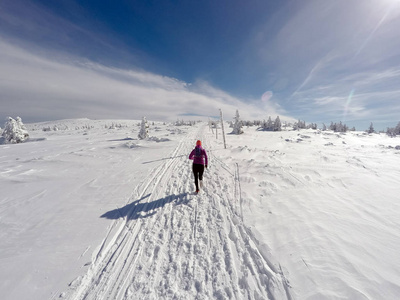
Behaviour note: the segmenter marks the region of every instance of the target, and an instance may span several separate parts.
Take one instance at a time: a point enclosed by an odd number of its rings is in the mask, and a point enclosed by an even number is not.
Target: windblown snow
[[[302,299],[397,299],[400,294],[400,149],[400,140],[381,134],[367,134],[360,132],[337,134],[330,131],[311,130],[271,132],[258,131],[256,127],[243,128],[243,135],[226,135],[226,150],[220,132],[204,123],[186,126],[149,122],[149,138],[139,141],[140,122],[78,119],[26,125],[31,139],[24,144],[0,145],[0,262],[0,299]],[[209,166],[204,175],[204,188],[196,195],[188,156],[199,138],[209,155]]]

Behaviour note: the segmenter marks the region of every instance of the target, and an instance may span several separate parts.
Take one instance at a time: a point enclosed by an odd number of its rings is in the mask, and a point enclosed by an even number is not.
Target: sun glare
[[[384,0],[383,2],[388,4],[391,5],[393,6],[391,7],[395,7],[395,5],[399,5],[400,4],[400,0]]]

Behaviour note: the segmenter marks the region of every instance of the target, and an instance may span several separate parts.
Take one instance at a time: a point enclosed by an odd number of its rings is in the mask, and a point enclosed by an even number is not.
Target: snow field
[[[1,146],[0,199],[0,257],[2,264],[0,275],[0,286],[2,299],[24,299],[29,295],[30,299],[40,299],[57,298],[69,282],[85,271],[91,263],[91,254],[104,238],[108,225],[100,216],[106,211],[125,204],[132,195],[135,186],[152,167],[151,161],[164,158],[164,153],[157,150],[159,143],[148,143],[153,146],[149,149],[145,143],[133,150],[125,145],[136,141],[126,140],[127,135],[137,135],[136,122],[130,121],[127,128],[105,129],[104,124],[112,124],[107,121],[75,120],[60,121],[59,128],[70,128],[65,130],[42,132],[42,128],[48,124],[34,124],[28,129],[33,141],[22,144]],[[146,148],[146,155],[139,155],[131,151]],[[163,133],[172,135],[177,130],[168,127]],[[163,143],[163,149],[168,152],[173,143]]]
[[[186,157],[193,147],[193,141],[200,137],[206,142],[207,137],[203,132],[205,127],[200,127],[198,131],[184,138],[170,157],[149,176],[136,192],[140,200],[135,201],[120,210],[106,213],[105,217],[121,221],[120,228],[109,243],[108,247],[101,247],[95,261],[70,298],[75,299],[239,299],[283,299],[291,295],[282,274],[272,270],[257,248],[257,244],[249,237],[240,216],[236,211],[235,204],[239,202],[234,197],[235,186],[234,177],[221,178],[218,171],[218,163],[212,168],[211,174],[205,174],[206,188],[198,195],[191,194],[194,187],[190,163]],[[210,162],[215,160],[210,153]]]
[[[3,299],[270,299],[397,299],[400,292],[400,247],[399,160],[398,139],[377,134],[367,135],[359,132],[339,134],[309,130],[273,132],[261,132],[253,128],[243,128],[244,135],[226,135],[227,145],[225,150],[220,130],[217,135],[203,123],[192,126],[175,126],[150,122],[150,139],[138,141],[139,121],[114,121],[81,119],[27,125],[31,141],[16,145],[0,145],[0,227],[0,293]],[[197,139],[201,139],[211,161],[204,175],[204,189],[195,196],[191,164],[187,157]]]
[[[384,135],[376,135],[366,136],[359,133],[348,133],[344,135],[312,131],[306,132],[267,133],[263,132],[240,136],[235,146],[228,135],[229,150],[225,156],[221,151],[221,158],[229,164],[238,162],[240,169],[245,222],[253,229],[259,239],[264,241],[273,249],[272,253],[288,273],[295,297],[301,299],[396,299],[400,292],[400,279],[398,269],[400,265],[400,258],[397,253],[400,245],[399,226],[399,193],[398,178],[400,174],[399,163],[399,151],[394,150],[397,141]],[[258,137],[264,141],[255,142],[255,137]]]

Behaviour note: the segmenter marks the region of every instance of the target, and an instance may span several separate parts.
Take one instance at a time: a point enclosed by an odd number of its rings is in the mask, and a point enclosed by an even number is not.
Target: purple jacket
[[[205,150],[200,146],[196,146],[196,148],[192,150],[192,151],[189,156],[189,159],[193,160],[193,164],[197,164],[208,165],[208,158]],[[200,154],[201,155],[196,155],[196,152]]]

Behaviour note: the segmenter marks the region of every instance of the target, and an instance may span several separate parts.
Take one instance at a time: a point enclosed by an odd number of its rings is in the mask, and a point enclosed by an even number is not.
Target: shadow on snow
[[[125,218],[128,220],[136,220],[140,218],[146,218],[156,214],[157,210],[158,209],[163,207],[167,204],[174,202],[175,205],[179,205],[187,203],[189,201],[187,197],[190,193],[182,193],[178,195],[172,195],[162,198],[155,200],[151,202],[139,203],[143,200],[151,196],[151,194],[146,195],[140,199],[126,205],[126,206],[109,211],[102,215],[101,214],[101,218],[114,219]]]
[[[116,141],[131,141],[136,140],[138,139],[130,138],[128,138],[130,137],[126,138],[119,139],[107,140],[113,142]]]
[[[190,155],[180,155],[172,157],[167,157],[155,160],[142,162],[142,164],[147,164],[160,161],[172,159],[183,157],[187,157]]]

